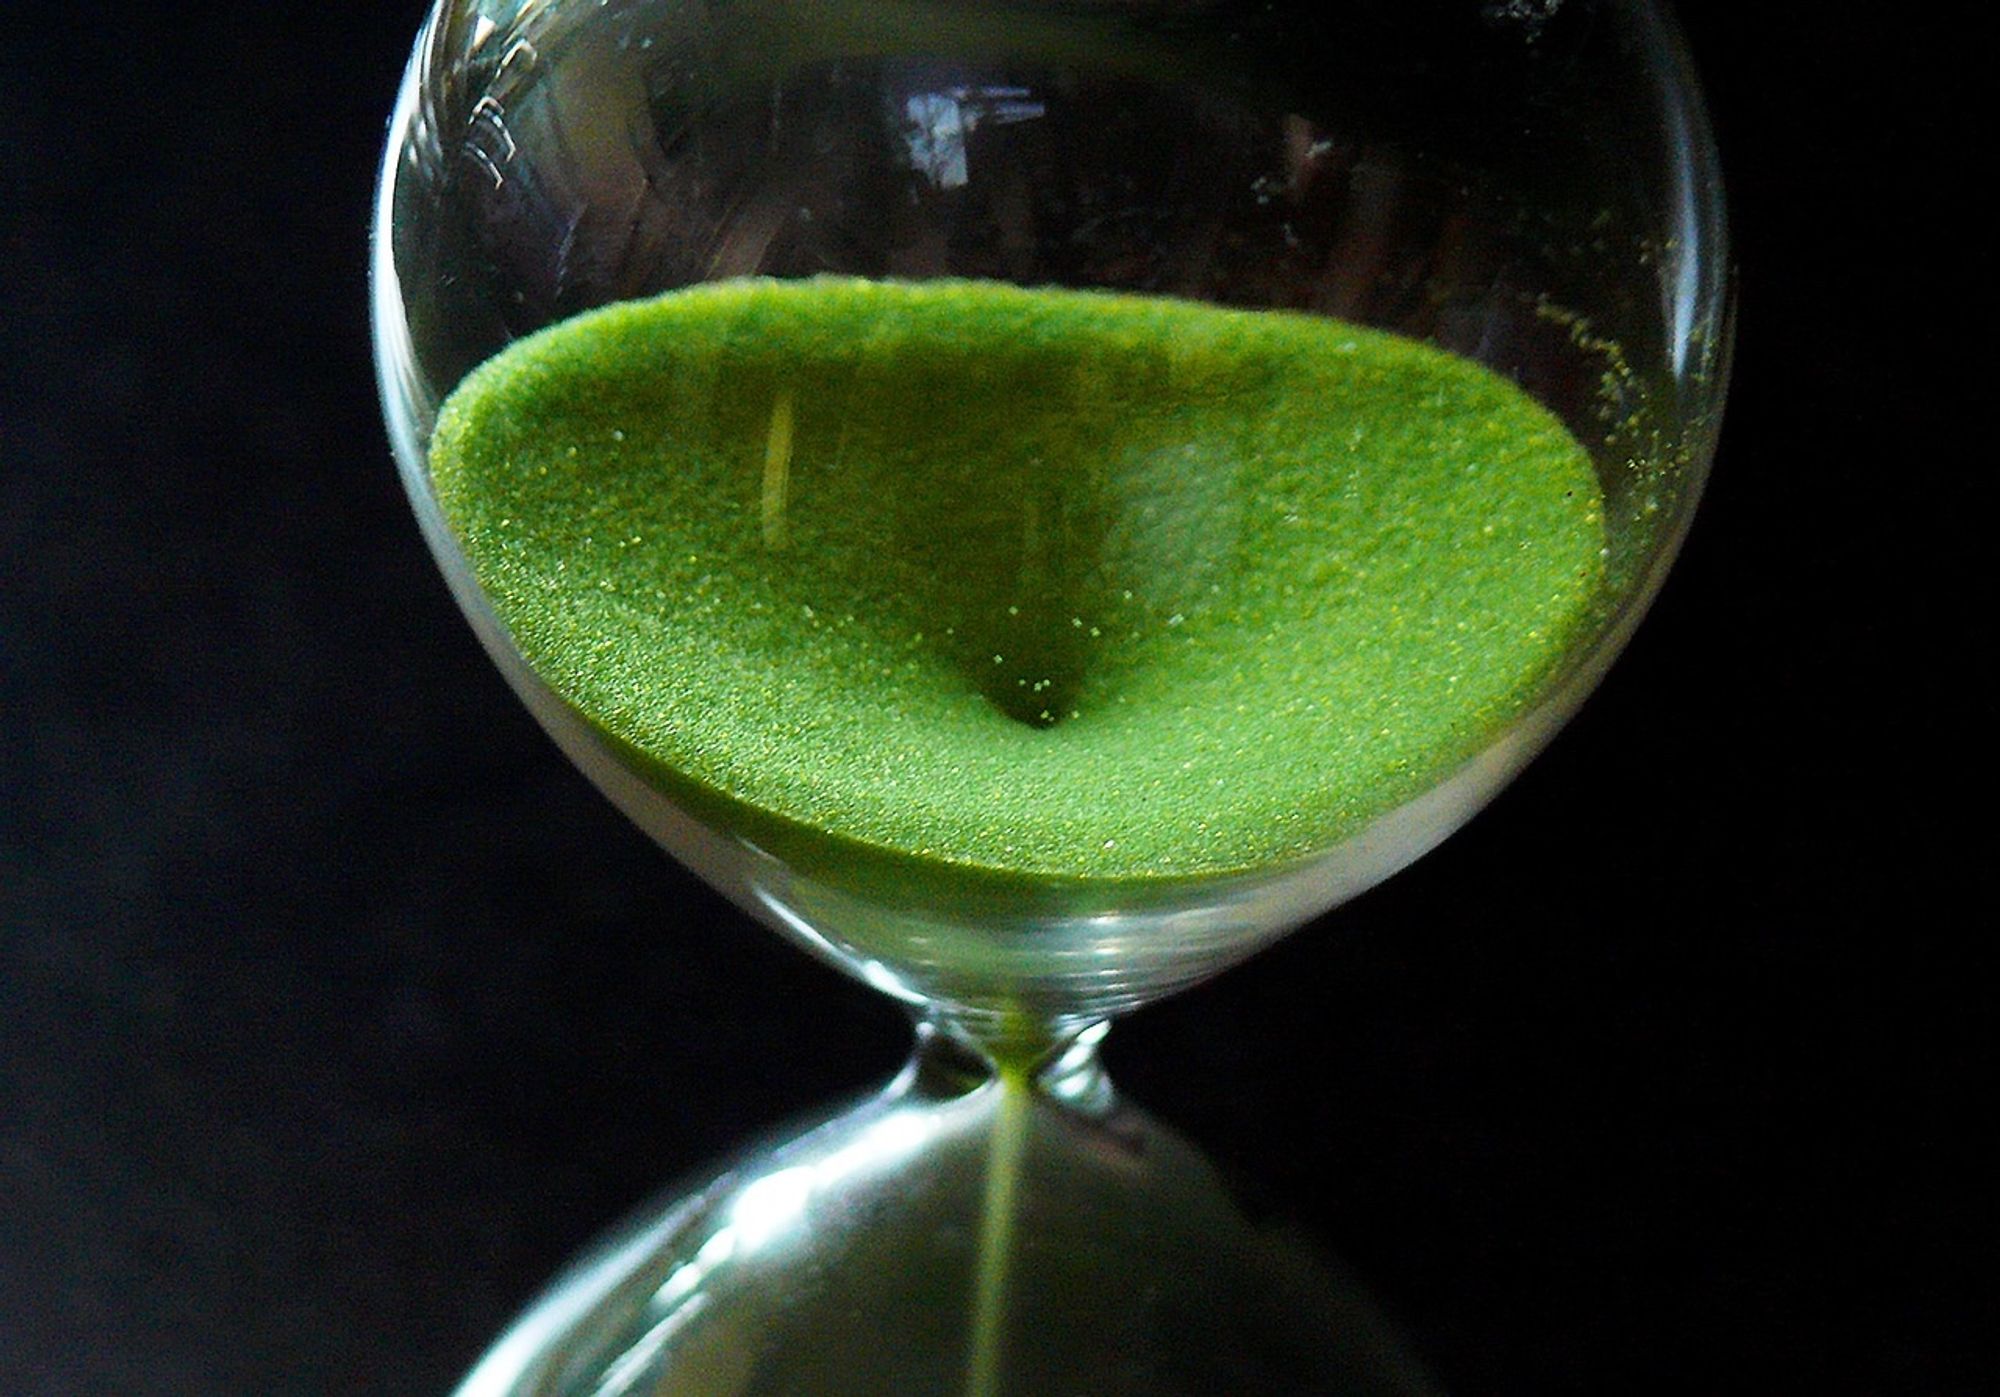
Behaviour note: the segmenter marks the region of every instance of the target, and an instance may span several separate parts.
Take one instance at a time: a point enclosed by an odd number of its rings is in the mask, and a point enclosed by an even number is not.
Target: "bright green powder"
[[[1317,317],[981,283],[821,281],[724,283],[591,312],[516,343],[470,375],[443,408],[430,456],[438,498],[480,582],[529,663],[644,777],[710,819],[808,864],[857,856],[916,874],[952,868],[1039,879],[1143,880],[1251,870],[1329,846],[1444,778],[1531,703],[1594,618],[1602,567],[1601,499],[1587,455],[1548,413],[1491,371],[1416,343]]]

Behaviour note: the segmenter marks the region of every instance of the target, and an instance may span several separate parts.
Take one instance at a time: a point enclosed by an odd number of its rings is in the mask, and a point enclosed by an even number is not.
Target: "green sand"
[[[430,458],[438,499],[478,579],[527,660],[642,776],[712,820],[807,865],[859,856],[918,877],[952,869],[1042,880],[1152,880],[1251,871],[1326,848],[1446,777],[1533,702],[1596,617],[1605,546],[1598,486],[1586,454],[1551,415],[1493,372],[1420,344],[1321,318],[983,283],[820,281],[724,283],[590,312],[514,344],[471,374],[443,407]]]

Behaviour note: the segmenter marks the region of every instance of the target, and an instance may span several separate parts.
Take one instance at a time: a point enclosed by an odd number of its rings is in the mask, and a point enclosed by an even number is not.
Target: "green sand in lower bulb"
[[[1549,413],[1491,371],[1421,344],[1320,317],[973,282],[914,283],[734,281],[591,311],[516,343],[473,372],[444,405],[430,454],[437,497],[479,582],[527,661],[644,778],[711,821],[810,866],[857,855],[920,875],[951,870],[1044,880],[1149,880],[1250,872],[1328,848],[1448,776],[1533,703],[1600,614],[1603,503],[1586,453]]]

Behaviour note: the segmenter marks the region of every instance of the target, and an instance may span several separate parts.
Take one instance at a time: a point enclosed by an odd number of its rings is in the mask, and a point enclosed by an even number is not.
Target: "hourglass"
[[[1465,821],[1551,737],[1628,637],[1679,545],[1713,446],[1728,354],[1727,278],[1716,162],[1689,67],[1668,19],[1644,0],[1226,3],[1215,0],[441,0],[421,32],[391,127],[374,240],[374,333],[390,432],[419,521],[459,602],[503,672],[566,753],[646,832],[759,920],[913,1008],[917,1055],[882,1093],[731,1162],[573,1265],[474,1369],[464,1394],[1422,1391],[1368,1310],[1304,1249],[1248,1222],[1197,1152],[1113,1093],[1095,1050],[1113,1016],[1198,982],[1409,863]]]

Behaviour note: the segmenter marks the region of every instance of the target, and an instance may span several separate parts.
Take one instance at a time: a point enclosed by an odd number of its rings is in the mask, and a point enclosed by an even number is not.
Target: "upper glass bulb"
[[[392,127],[375,237],[375,324],[384,395],[407,486],[453,590],[501,667],[563,748],[648,832],[747,908],[885,989],[991,1026],[1096,1018],[1191,983],[1411,861],[1472,815],[1561,725],[1629,634],[1679,544],[1714,442],[1728,338],[1721,199],[1714,153],[1684,53],[1658,7],[1632,0],[1513,3],[855,3],[443,2],[422,32]]]

